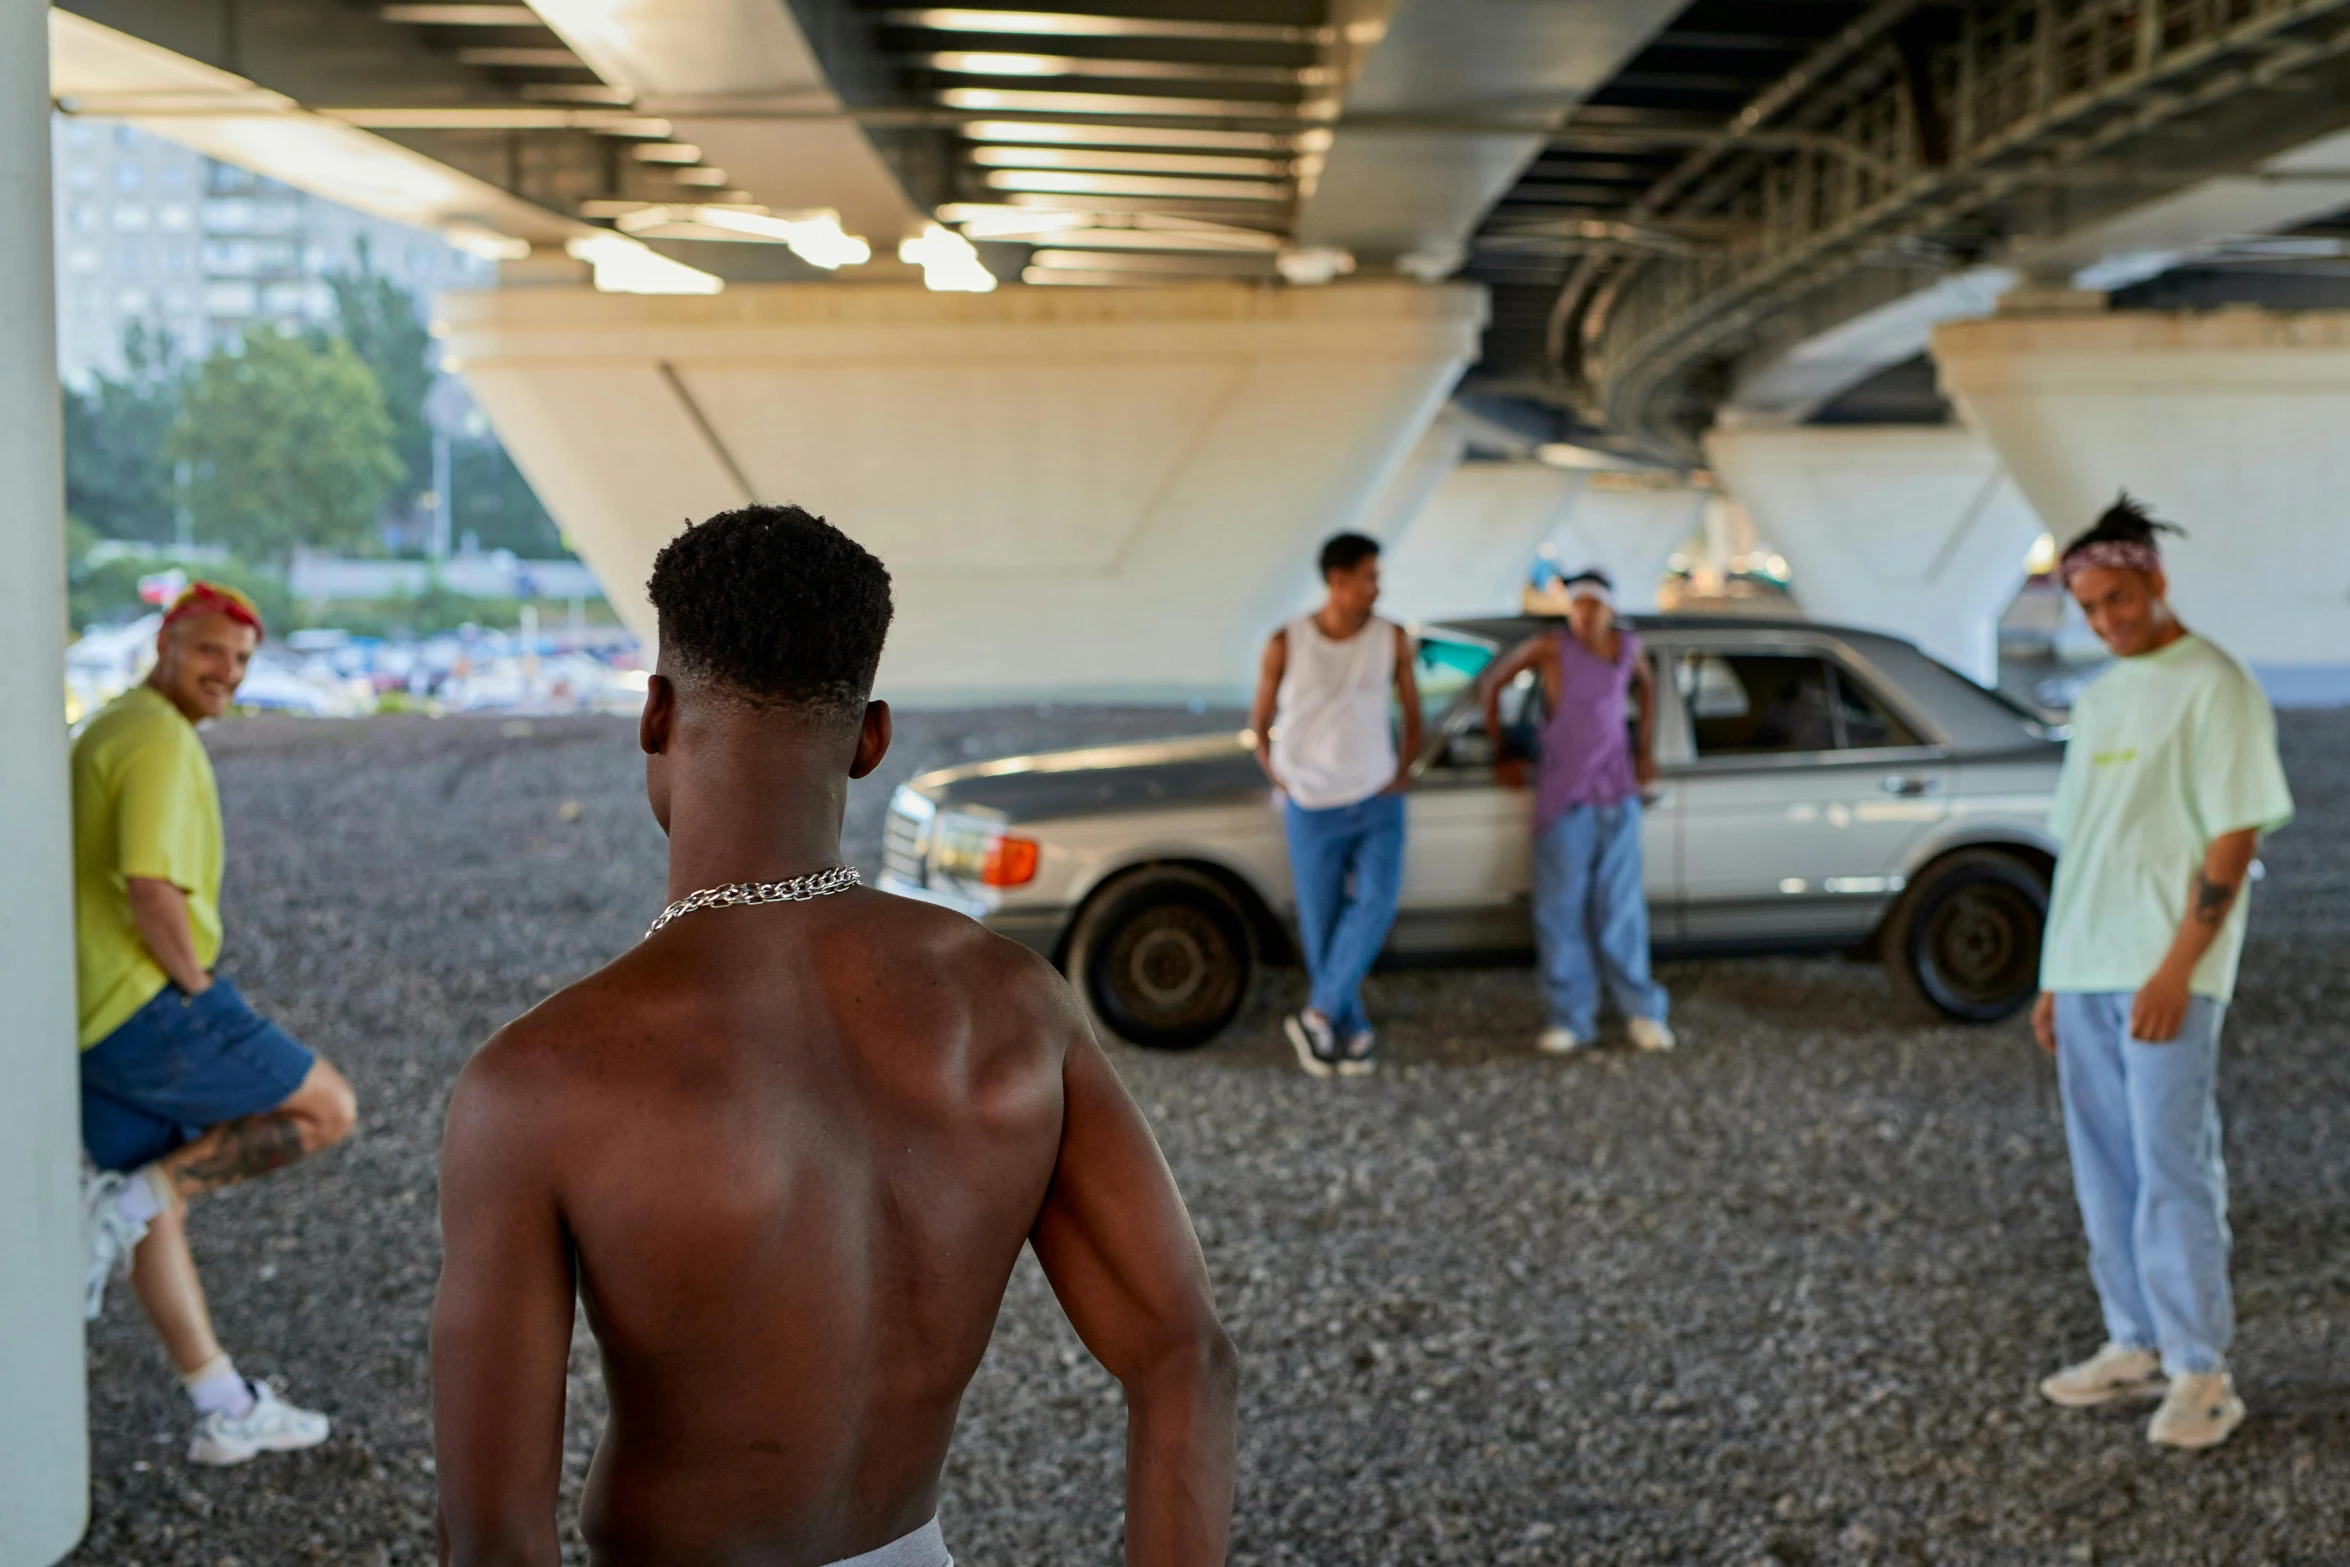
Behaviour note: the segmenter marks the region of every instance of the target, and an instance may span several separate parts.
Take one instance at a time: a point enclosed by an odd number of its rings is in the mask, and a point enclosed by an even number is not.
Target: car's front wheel
[[[1170,865],[1131,872],[1097,893],[1081,915],[1069,945],[1067,971],[1096,1022],[1137,1046],[1176,1050],[1202,1046],[1229,1024],[1244,1003],[1256,963],[1247,919],[1231,894],[1210,875]]]
[[[1886,928],[1882,954],[1898,989],[1944,1015],[1970,1022],[1991,1022],[2010,1016],[2032,1000],[2037,991],[2039,958],[2049,898],[2048,883],[2035,867],[2009,853],[1979,848],[1958,850],[1931,864],[1911,883]]]

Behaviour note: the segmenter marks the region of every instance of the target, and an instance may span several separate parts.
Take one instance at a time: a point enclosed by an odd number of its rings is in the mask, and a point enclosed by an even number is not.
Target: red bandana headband
[[[163,618],[162,627],[167,628],[175,622],[196,614],[217,613],[254,630],[258,639],[265,636],[265,629],[257,608],[249,597],[234,589],[198,580],[179,595]]]
[[[2152,544],[2123,540],[2104,540],[2083,545],[2066,555],[2061,562],[2061,575],[2068,589],[2077,573],[2092,569],[2122,569],[2151,574],[2161,570],[2161,557]]]

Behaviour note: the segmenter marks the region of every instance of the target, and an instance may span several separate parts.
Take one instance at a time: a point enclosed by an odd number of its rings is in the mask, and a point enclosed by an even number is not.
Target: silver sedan
[[[1657,676],[1657,781],[1643,835],[1652,936],[1660,953],[1875,947],[1903,995],[1951,1017],[1984,1022],[2009,1015],[2032,997],[2055,847],[2045,828],[2062,746],[2041,720],[1889,636],[1788,620],[1629,616]],[[1180,1049],[1208,1041],[1241,1009],[1255,975],[1293,952],[1292,894],[1280,815],[1243,732],[986,761],[925,774],[896,791],[885,830],[884,888],[956,906],[1060,962],[1101,1024],[1137,1044]],[[1531,950],[1531,796],[1495,781],[1496,737],[1485,733],[1474,686],[1497,654],[1551,621],[1473,618],[1418,627],[1418,672],[1429,734],[1408,800],[1406,875],[1387,957],[1412,960],[1506,957]],[[1501,755],[1524,754],[1541,714],[1530,675],[1504,694]]]

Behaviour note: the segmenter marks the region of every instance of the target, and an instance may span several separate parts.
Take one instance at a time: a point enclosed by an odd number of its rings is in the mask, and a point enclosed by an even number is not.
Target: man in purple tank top
[[[1481,686],[1487,734],[1500,735],[1500,692],[1523,671],[1537,670],[1547,701],[1535,783],[1534,920],[1548,1022],[1537,1044],[1545,1053],[1564,1054],[1588,1047],[1595,1038],[1602,983],[1626,1018],[1632,1042],[1646,1051],[1672,1048],[1665,991],[1651,977],[1641,833],[1643,791],[1657,775],[1653,756],[1654,684],[1636,636],[1616,625],[1609,578],[1589,569],[1568,580],[1568,625],[1530,637],[1489,669]],[[1524,787],[1524,763],[1497,759],[1497,778],[1509,787]],[[1636,706],[1637,735],[1627,720],[1627,695]]]

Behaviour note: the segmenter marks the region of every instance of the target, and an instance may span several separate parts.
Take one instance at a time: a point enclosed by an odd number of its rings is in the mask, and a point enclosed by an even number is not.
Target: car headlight
[[[1035,878],[1041,848],[1036,840],[1007,832],[993,824],[949,818],[941,824],[934,866],[940,873],[990,887],[1022,886]]]

